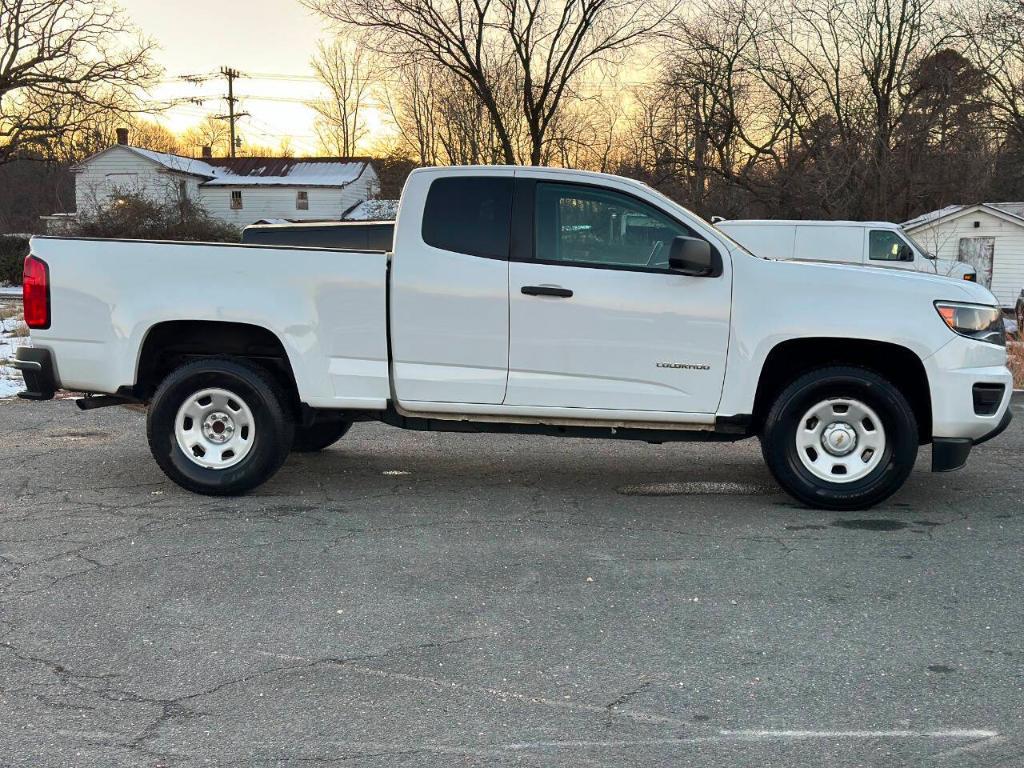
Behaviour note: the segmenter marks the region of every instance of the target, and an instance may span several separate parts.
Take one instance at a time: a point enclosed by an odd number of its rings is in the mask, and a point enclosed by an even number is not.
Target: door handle
[[[521,289],[522,294],[537,296],[547,296],[563,298],[568,298],[573,296],[572,290],[554,286],[523,286]]]

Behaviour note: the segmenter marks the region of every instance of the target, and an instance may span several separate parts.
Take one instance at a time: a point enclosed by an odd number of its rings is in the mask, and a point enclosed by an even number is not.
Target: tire
[[[266,372],[252,364],[226,359],[206,359],[186,364],[174,371],[161,383],[152,400],[147,417],[147,436],[154,459],[170,479],[187,490],[206,495],[237,495],[253,489],[274,475],[288,456],[293,440],[294,426],[285,405],[287,401],[278,383]]]
[[[292,447],[292,452],[307,453],[318,452],[330,446],[342,438],[352,426],[352,422],[348,421],[331,420],[316,422],[308,427],[296,426],[294,439]]]
[[[834,510],[855,510],[868,508],[886,499],[902,486],[914,466],[918,447],[918,427],[913,411],[903,394],[891,383],[876,373],[862,368],[838,366],[812,371],[800,377],[782,391],[768,413],[761,435],[762,451],[769,469],[782,488],[797,500],[811,507]]]

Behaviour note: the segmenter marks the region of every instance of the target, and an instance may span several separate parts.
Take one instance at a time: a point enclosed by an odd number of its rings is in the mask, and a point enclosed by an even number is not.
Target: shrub
[[[219,242],[236,242],[240,240],[240,232],[238,228],[212,217],[199,204],[189,200],[164,204],[137,194],[124,194],[109,203],[86,213],[79,214],[78,220],[69,234],[79,236],[113,238]]]
[[[22,267],[24,259],[29,251],[29,238],[18,235],[0,235],[0,284],[20,284],[22,280]]]
[[[1017,341],[1008,341],[1008,365],[1014,377],[1014,388],[1024,388],[1024,339]]]

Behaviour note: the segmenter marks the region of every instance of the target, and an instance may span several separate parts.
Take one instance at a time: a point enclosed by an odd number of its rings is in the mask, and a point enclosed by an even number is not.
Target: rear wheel
[[[352,425],[351,421],[343,421],[334,420],[316,422],[309,426],[296,426],[292,451],[303,453],[321,451],[338,441],[348,432]]]
[[[779,395],[767,416],[761,438],[766,463],[779,484],[794,497],[812,507],[841,510],[863,509],[878,503],[900,489],[913,467],[918,449],[918,430],[913,411],[903,394],[886,379],[868,370],[850,367],[830,367],[808,373],[796,380]]]
[[[292,443],[294,426],[285,409],[285,398],[278,385],[267,373],[252,365],[232,360],[210,359],[186,364],[170,374],[159,387],[152,400],[147,419],[147,433],[152,454],[160,467],[175,483],[194,492],[215,495],[241,494],[266,481],[278,470],[286,458]]]

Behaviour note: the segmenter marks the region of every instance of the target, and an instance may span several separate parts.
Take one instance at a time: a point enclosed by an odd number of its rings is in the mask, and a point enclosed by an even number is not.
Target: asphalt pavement
[[[1002,437],[976,449],[966,470],[933,476],[926,447],[906,488],[875,511],[842,514],[804,509],[779,492],[764,467],[756,443],[651,445],[597,440],[411,433],[360,423],[342,442],[319,455],[294,455],[275,479],[247,497],[220,499],[189,495],[166,480],[148,455],[142,413],[116,407],[82,414],[68,400],[45,403],[0,401],[0,766],[786,766],[1019,766],[1024,764],[1024,548],[1024,412]]]

